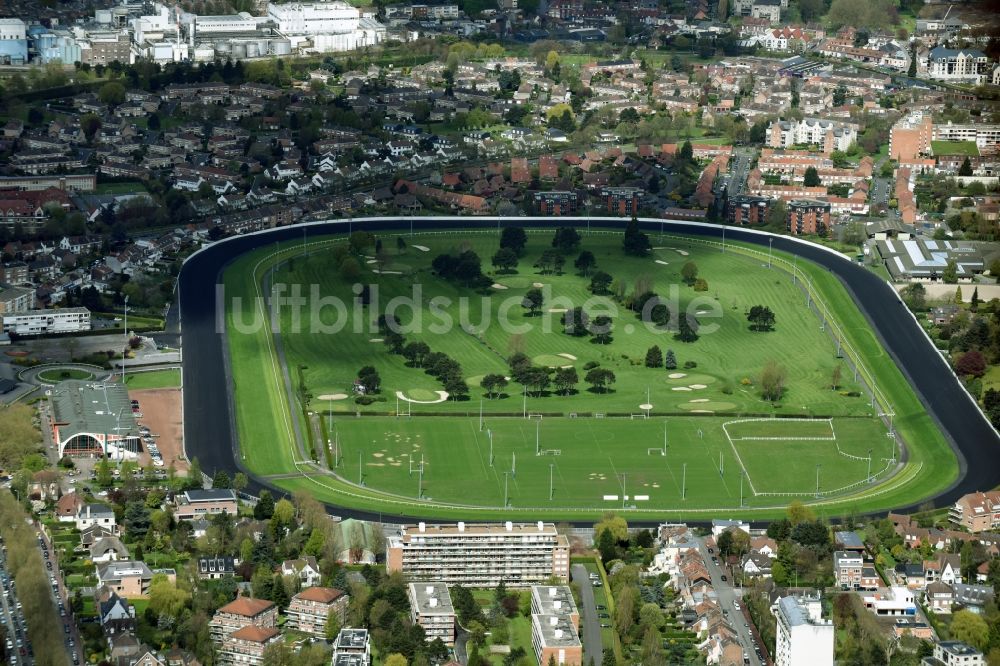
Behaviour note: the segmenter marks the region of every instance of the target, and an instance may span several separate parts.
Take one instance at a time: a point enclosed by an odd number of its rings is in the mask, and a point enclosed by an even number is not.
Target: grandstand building
[[[96,456],[105,455],[116,458],[135,459],[139,450],[140,440],[126,387],[118,383],[102,383],[78,380],[69,380],[58,383],[51,391],[49,397],[52,419],[52,438],[59,448],[59,455],[82,456]]]

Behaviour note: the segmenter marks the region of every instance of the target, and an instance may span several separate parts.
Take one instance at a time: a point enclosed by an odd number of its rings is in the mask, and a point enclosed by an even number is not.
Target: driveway
[[[601,663],[603,655],[600,621],[592,586],[587,569],[583,565],[577,564],[572,566],[571,571],[572,579],[580,584],[582,606],[581,611],[581,636],[586,660],[591,660],[596,664]]]

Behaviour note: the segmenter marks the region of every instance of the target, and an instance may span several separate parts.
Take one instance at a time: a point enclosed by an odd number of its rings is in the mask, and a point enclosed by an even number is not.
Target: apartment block
[[[578,204],[578,198],[576,192],[564,191],[547,191],[534,193],[534,201],[536,209],[539,214],[557,216],[574,214],[577,210]]]
[[[411,621],[423,627],[428,642],[439,638],[447,645],[453,645],[455,640],[456,617],[447,584],[436,582],[434,583],[410,583],[408,587],[408,594],[411,610]]]
[[[580,616],[571,589],[567,586],[544,586],[540,585],[531,587],[531,613],[541,615],[564,615],[568,617],[573,625],[579,630]]]
[[[608,213],[619,216],[629,216],[637,214],[639,209],[643,192],[642,189],[626,187],[605,187],[600,190],[600,196],[602,204]]]
[[[258,666],[263,663],[264,650],[270,645],[281,640],[281,634],[275,627],[263,627],[248,625],[225,636],[220,650],[218,663],[224,666]]]
[[[813,200],[793,200],[788,203],[788,219],[787,228],[789,232],[795,235],[820,233],[820,229],[829,230],[831,222],[831,203]]]
[[[813,118],[806,118],[802,120],[778,120],[771,123],[768,129],[768,146],[772,148],[788,148],[798,145],[815,145],[821,147],[823,154],[829,154],[835,151],[846,151],[857,139],[858,126],[854,124]]]
[[[1000,491],[987,491],[970,493],[963,496],[953,505],[949,512],[949,519],[952,523],[965,528],[970,532],[975,533],[993,530],[1000,526]]]
[[[557,665],[578,666],[582,665],[582,646],[576,628],[567,615],[549,615],[533,614],[531,618],[532,632],[532,644],[538,664],[548,665],[553,658]]]
[[[934,645],[933,655],[924,658],[921,662],[922,666],[985,666],[986,661],[982,652],[962,642],[956,641],[942,641]]]
[[[8,285],[4,284],[0,284],[0,315],[15,312],[21,312],[33,308],[35,304],[35,291],[32,289]]]
[[[209,624],[211,639],[219,643],[231,633],[248,626],[253,626],[263,628],[273,628],[277,625],[278,608],[272,601],[243,597],[239,597],[232,602],[218,609]]]
[[[310,587],[293,596],[286,612],[288,619],[286,625],[290,628],[322,638],[329,616],[333,614],[341,625],[345,622],[349,596],[341,590],[327,587]]]
[[[387,571],[402,571],[413,581],[435,581],[450,585],[460,584],[471,587],[495,588],[501,581],[509,587],[525,587],[545,581],[552,577],[564,582],[569,581],[569,542],[565,535],[559,534],[553,523],[515,523],[508,521],[502,524],[479,523],[435,524],[420,523],[403,527],[399,533],[390,537],[387,544]]]
[[[817,599],[802,599],[794,597],[779,598],[774,613],[777,620],[774,666],[798,666],[802,664],[813,666],[834,666],[834,645],[835,629],[831,621],[821,619],[821,602]]]
[[[227,513],[234,516],[238,513],[238,505],[235,491],[228,489],[211,489],[205,490],[198,489],[186,491],[176,497],[175,517],[179,520],[185,520],[204,519],[216,514]]]
[[[87,308],[81,307],[42,310],[15,311],[2,315],[2,332],[25,336],[79,332],[91,330],[90,312]]]
[[[727,205],[727,213],[730,223],[743,226],[765,224],[771,199],[750,195],[738,195],[729,199]]]
[[[332,666],[368,666],[371,662],[370,641],[367,629],[345,628],[340,631],[334,645]]]
[[[834,566],[834,573],[837,583],[843,589],[858,589],[861,585],[862,573],[864,564],[862,556],[856,552],[836,551],[833,556]]]
[[[932,151],[931,142],[933,138],[933,125],[931,115],[917,112],[902,118],[896,122],[890,130],[890,137],[889,158],[901,161],[908,161],[916,159],[922,155],[929,155]]]

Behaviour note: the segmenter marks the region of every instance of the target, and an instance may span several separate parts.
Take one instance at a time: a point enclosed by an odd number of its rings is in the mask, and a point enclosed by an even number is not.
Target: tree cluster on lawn
[[[417,341],[407,343],[404,336],[399,332],[402,327],[395,315],[380,315],[377,320],[378,329],[390,351],[403,356],[409,366],[424,369],[425,373],[437,379],[452,400],[463,400],[468,398],[469,388],[464,378],[464,374],[460,363],[443,352],[433,352],[425,342]]]
[[[534,365],[529,357],[522,353],[514,353],[508,361],[512,380],[523,385],[525,392],[537,397],[542,396],[550,385],[554,385],[559,395],[568,395],[574,392],[579,380],[578,374],[574,367],[558,368],[547,368]],[[505,378],[503,386],[507,386]]]
[[[28,405],[19,403],[0,407],[0,469],[13,470],[20,468],[24,458],[30,454],[40,452],[42,443],[41,436],[33,421],[35,410]]]
[[[623,249],[626,254],[640,257],[648,255],[651,248],[651,244],[647,235],[640,230],[637,217],[633,216],[626,225],[623,238]]]
[[[471,249],[467,249],[456,252],[438,255],[432,262],[432,268],[437,275],[446,280],[474,289],[482,289],[487,287],[493,282],[482,273],[481,261],[478,255]]]
[[[772,402],[776,402],[780,400],[785,392],[787,379],[787,369],[775,360],[769,360],[765,364],[761,372],[759,382],[762,398]]]

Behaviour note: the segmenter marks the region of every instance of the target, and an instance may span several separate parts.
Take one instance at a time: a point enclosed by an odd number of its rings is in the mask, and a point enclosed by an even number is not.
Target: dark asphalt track
[[[216,289],[222,269],[241,254],[276,241],[295,240],[349,230],[432,229],[457,224],[445,217],[424,218],[374,218],[350,221],[346,220],[282,228],[228,239],[192,255],[183,266],[178,282],[184,375],[184,436],[187,456],[197,458],[208,475],[221,468],[233,473],[243,468],[239,457],[231,399],[228,360],[220,327],[222,306],[216,302]],[[960,478],[934,501],[938,506],[949,504],[965,493],[1000,486],[1000,466],[997,462],[1000,438],[962,387],[948,365],[909,314],[893,289],[875,274],[832,252],[785,237],[726,227],[726,238],[766,246],[772,237],[774,247],[817,263],[837,274],[889,352],[915,388],[915,392],[951,442],[960,462]],[[569,224],[573,218],[464,218],[458,222],[463,227],[531,226],[550,227]],[[720,238],[722,228],[668,220],[663,226],[665,230]],[[364,519],[404,519],[408,517],[371,513],[330,506],[332,513]],[[575,218],[576,222],[605,226],[624,226],[626,219]],[[641,225],[649,231],[659,231],[661,220],[650,220]],[[255,479],[248,490],[252,493],[264,486]]]

